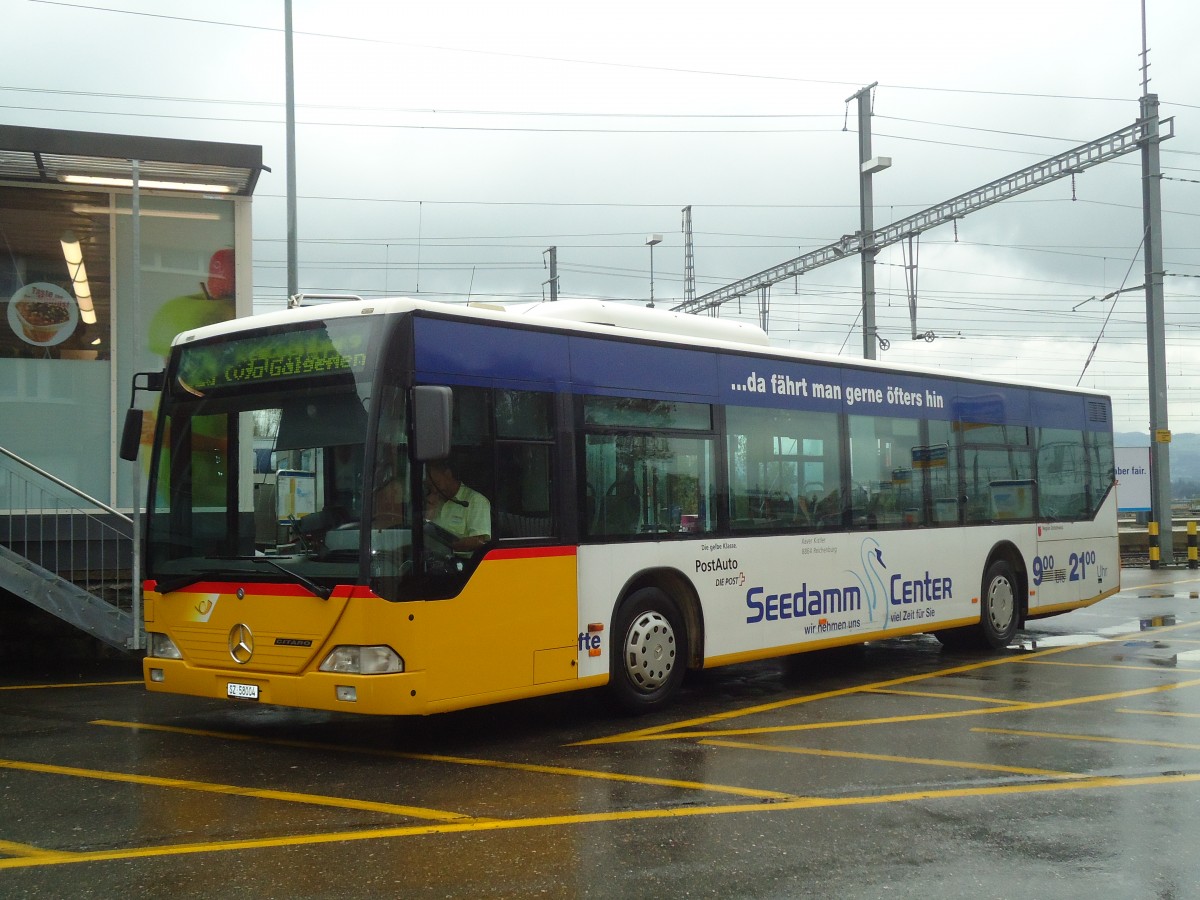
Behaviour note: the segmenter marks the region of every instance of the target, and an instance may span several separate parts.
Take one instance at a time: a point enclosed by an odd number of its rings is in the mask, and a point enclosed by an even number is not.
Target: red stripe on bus
[[[193,583],[175,593],[202,594],[231,594],[236,592],[237,587],[242,587],[258,596],[264,595],[310,597],[314,596],[312,592],[303,586],[289,583],[243,582],[216,582],[207,581]],[[342,598],[355,596],[355,591],[369,590],[355,585],[339,585],[332,591],[331,598]],[[157,582],[148,579],[144,584],[144,590],[158,592]]]
[[[574,556],[578,553],[576,546],[556,546],[552,547],[536,547],[499,549],[490,551],[485,555],[485,560],[500,560],[542,558],[566,556]]]

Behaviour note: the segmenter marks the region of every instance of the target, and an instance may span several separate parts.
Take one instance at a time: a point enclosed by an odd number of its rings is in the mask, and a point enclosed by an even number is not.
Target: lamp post
[[[654,246],[662,241],[662,234],[648,234],[645,244],[650,248],[650,300],[648,304],[648,308],[654,308],[654,267],[653,263],[654,253]]]

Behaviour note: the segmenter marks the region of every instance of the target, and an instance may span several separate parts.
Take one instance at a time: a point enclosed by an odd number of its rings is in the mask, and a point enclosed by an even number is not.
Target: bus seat
[[[641,501],[640,495],[631,477],[627,479],[613,482],[606,491],[603,513],[603,532],[611,534],[629,534],[635,532],[640,519]]]
[[[522,515],[498,510],[495,514],[496,536],[501,539],[547,537],[553,533],[551,516],[540,516]]]

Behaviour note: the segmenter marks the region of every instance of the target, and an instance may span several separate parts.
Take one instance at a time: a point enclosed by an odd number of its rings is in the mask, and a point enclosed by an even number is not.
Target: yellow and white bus
[[[151,466],[145,552],[146,685],[152,690],[301,707],[378,714],[424,714],[608,684],[628,709],[653,709],[671,698],[688,668],[711,667],[915,633],[1002,649],[1024,621],[1087,606],[1119,590],[1111,403],[1104,395],[815,356],[770,347],[762,331],[735,323],[600,303],[568,302],[510,311],[391,299],[303,307],[185,332],[176,339],[165,372]],[[468,550],[429,520],[428,464],[449,457],[456,479],[475,491],[450,500],[491,526]]]

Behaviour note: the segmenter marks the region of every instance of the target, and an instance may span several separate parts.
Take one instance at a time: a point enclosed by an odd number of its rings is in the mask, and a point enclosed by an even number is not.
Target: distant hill
[[[1169,454],[1173,498],[1190,498],[1200,496],[1200,434],[1188,433],[1174,433],[1172,437]],[[1115,447],[1149,447],[1150,437],[1148,433],[1128,432],[1115,432],[1114,437]]]

